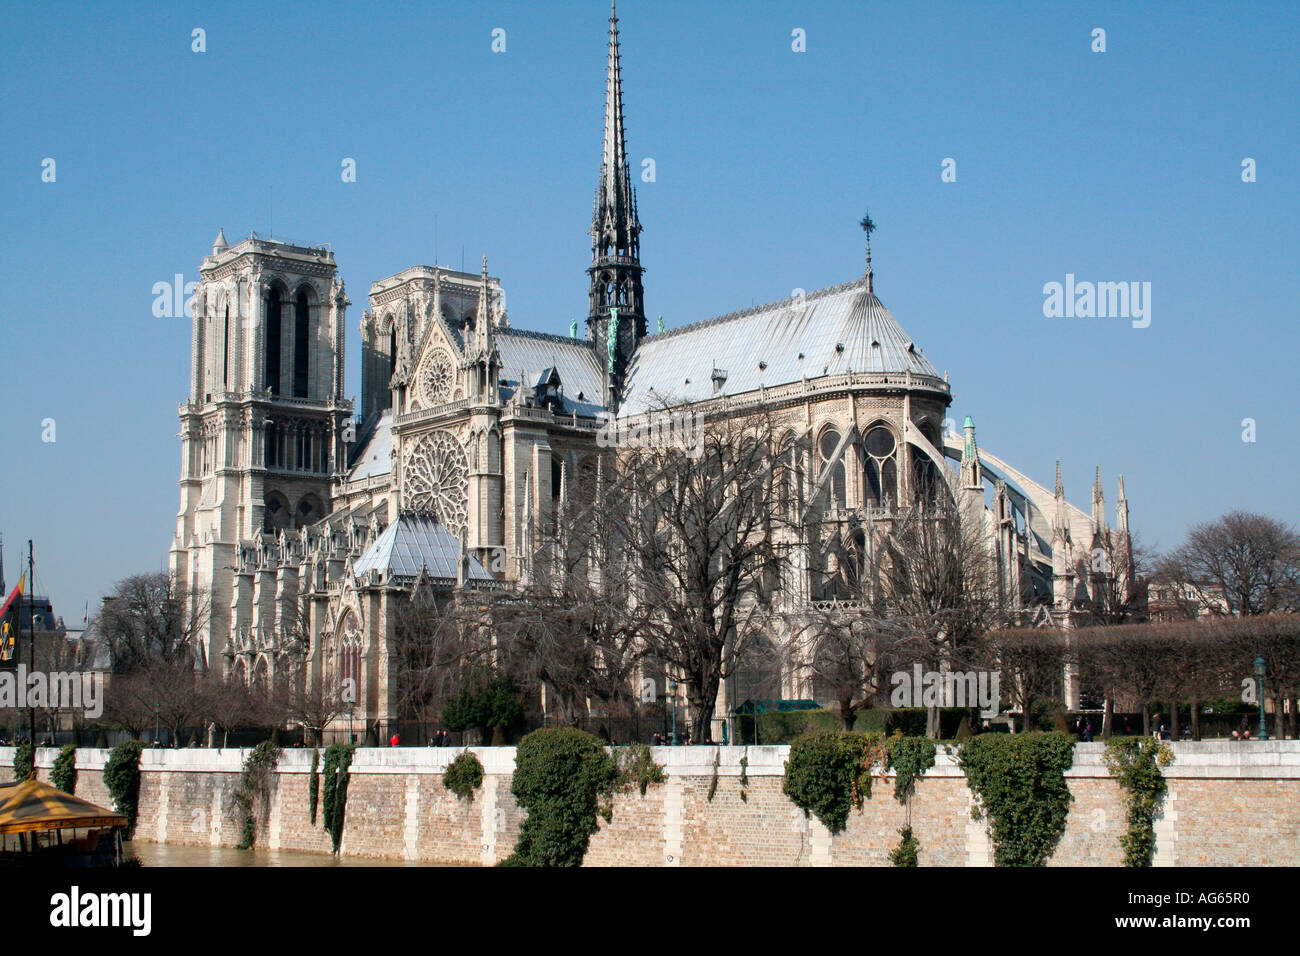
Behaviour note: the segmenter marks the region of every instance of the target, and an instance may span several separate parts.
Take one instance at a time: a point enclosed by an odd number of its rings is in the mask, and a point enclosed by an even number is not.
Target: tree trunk
[[[1148,702],[1145,699],[1142,703],[1142,715],[1143,735],[1148,736],[1151,734],[1151,716]]]
[[[1192,732],[1192,738],[1195,742],[1201,740],[1199,705],[1199,695],[1194,693],[1190,702],[1190,721]]]
[[[1103,743],[1109,743],[1112,734],[1114,710],[1113,694],[1108,693],[1105,700],[1101,738]]]
[[[938,739],[941,732],[941,728],[940,711],[938,707],[932,706],[927,708],[926,736],[931,739]]]
[[[842,699],[840,702],[840,713],[842,724],[842,729],[846,732],[852,731],[855,721],[856,713],[852,706],[851,701]]]

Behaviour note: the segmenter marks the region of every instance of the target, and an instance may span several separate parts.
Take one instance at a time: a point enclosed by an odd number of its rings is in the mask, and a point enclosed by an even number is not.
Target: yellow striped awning
[[[87,827],[125,827],[127,822],[124,816],[57,789],[32,777],[17,785],[0,788],[0,834]]]

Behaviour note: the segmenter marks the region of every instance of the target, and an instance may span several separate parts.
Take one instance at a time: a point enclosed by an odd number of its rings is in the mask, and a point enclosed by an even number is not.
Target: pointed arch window
[[[390,382],[396,371],[397,353],[397,330],[395,319],[389,334],[388,370],[387,381]]]
[[[864,493],[865,504],[870,507],[885,507],[897,501],[897,470],[896,457],[897,443],[893,434],[888,428],[878,425],[868,430],[863,443]]]
[[[274,396],[280,393],[282,335],[282,302],[279,287],[272,287],[265,299],[266,327],[266,338],[264,367],[265,375],[265,386]]]
[[[223,355],[223,389],[228,390],[229,380],[230,334],[230,309],[228,303],[225,308],[223,340],[224,344]]]
[[[293,368],[293,397],[308,398],[310,323],[310,306],[306,289],[300,289],[296,298],[295,307]]]
[[[831,466],[830,463],[841,440],[841,436],[837,429],[831,427],[823,432],[818,444],[823,470],[829,465],[832,469],[830,478],[825,487],[828,497],[827,510],[840,510],[846,507],[846,473],[842,457]]]

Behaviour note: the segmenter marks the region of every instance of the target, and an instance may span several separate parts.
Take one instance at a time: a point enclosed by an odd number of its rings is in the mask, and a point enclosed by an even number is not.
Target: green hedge
[[[758,743],[764,745],[787,744],[806,734],[827,732],[842,733],[842,721],[837,709],[816,709],[762,713],[758,715]],[[874,708],[861,711],[856,715],[853,732],[891,735],[899,731],[905,736],[925,736],[927,716],[926,708]],[[971,718],[976,712],[970,708],[941,708],[940,715],[941,738],[954,739],[963,717]],[[737,744],[754,745],[754,715],[738,715],[736,719]]]

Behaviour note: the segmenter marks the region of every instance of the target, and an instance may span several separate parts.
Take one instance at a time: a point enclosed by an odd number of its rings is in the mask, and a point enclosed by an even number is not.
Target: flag
[[[13,660],[16,652],[15,643],[15,639],[11,632],[12,630],[10,621],[6,620],[3,625],[3,631],[0,637],[0,663],[8,662]]]
[[[3,619],[12,604],[13,605],[16,599],[21,599],[25,581],[25,575],[19,578],[18,583],[13,590],[0,609],[0,619]]]

